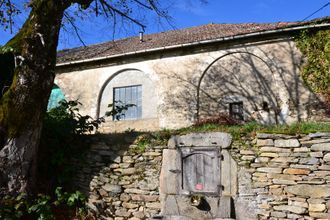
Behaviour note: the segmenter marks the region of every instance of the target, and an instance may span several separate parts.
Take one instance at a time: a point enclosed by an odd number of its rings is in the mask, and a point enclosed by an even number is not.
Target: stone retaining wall
[[[148,147],[145,151],[142,146],[138,146],[133,144],[134,137],[129,137],[128,140],[122,139],[120,144],[113,144],[113,140],[110,136],[109,138],[93,138],[90,151],[87,154],[83,163],[75,161],[78,167],[78,174],[74,179],[75,184],[89,196],[88,203],[91,212],[95,215],[98,220],[104,219],[109,220],[113,219],[118,220],[128,219],[132,220],[147,219],[159,213],[161,208],[159,200],[159,178],[161,166],[162,154],[163,146]]]
[[[245,201],[250,210],[253,208],[259,219],[330,219],[330,133],[318,133],[305,136],[294,136],[267,134],[257,134],[257,139],[254,140],[255,148],[252,150],[234,150],[235,157],[239,159],[239,164],[246,166],[241,168],[239,178],[239,194],[240,200]]]
[[[257,134],[256,139],[243,138],[239,141],[232,144],[231,154],[238,164],[238,192],[234,198],[236,219],[330,219],[330,133],[317,133],[303,136],[295,136],[268,134]],[[112,137],[105,136],[91,139],[91,148],[83,161],[75,161],[77,169],[77,175],[74,182],[79,188],[89,194],[89,208],[100,219],[114,219],[118,220],[129,219],[133,220],[146,219],[159,214],[161,210],[159,194],[159,178],[162,162],[162,152],[168,146],[149,146],[145,149],[134,144],[134,138],[127,136],[121,138],[121,142],[116,144]]]

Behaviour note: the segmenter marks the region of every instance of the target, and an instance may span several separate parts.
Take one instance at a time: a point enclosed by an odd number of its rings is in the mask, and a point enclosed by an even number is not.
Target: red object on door
[[[195,189],[198,190],[203,190],[203,184],[201,184],[199,183],[195,185]]]

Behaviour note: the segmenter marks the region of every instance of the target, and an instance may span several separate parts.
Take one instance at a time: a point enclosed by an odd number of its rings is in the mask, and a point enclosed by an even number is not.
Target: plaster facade
[[[230,45],[214,45],[194,51],[188,51],[178,50],[159,53],[142,57],[131,57],[119,62],[109,60],[101,65],[91,64],[85,67],[61,68],[56,76],[55,82],[62,90],[68,100],[78,99],[83,105],[80,111],[93,117],[99,117],[103,116],[107,104],[111,104],[113,87],[120,86],[142,85],[142,118],[134,122],[132,120],[115,122],[109,117],[103,128],[103,132],[114,131],[122,131],[126,129],[149,130],[156,130],[164,128],[174,129],[192,125],[197,119],[210,118],[229,113],[229,104],[235,102],[243,102],[243,114],[244,120],[257,120],[263,124],[276,123],[291,123],[298,120],[307,120],[313,118],[315,114],[322,115],[322,108],[314,107],[322,101],[305,87],[299,75],[299,70],[303,62],[302,56],[292,39],[287,38],[259,42]],[[142,123],[148,121],[153,123]]]

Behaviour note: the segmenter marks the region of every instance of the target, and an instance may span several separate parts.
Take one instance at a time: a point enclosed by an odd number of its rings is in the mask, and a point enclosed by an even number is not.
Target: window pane
[[[121,120],[126,119],[137,119],[142,117],[142,87],[143,86],[140,85],[136,86],[120,87],[114,88],[114,101],[116,102],[113,104],[117,106],[122,105],[133,105],[135,106],[128,107],[128,109],[120,114],[120,118]],[[117,116],[115,116],[114,119],[119,117]]]

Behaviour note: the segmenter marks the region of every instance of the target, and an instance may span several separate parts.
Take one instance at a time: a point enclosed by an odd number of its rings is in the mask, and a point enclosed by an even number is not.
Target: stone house
[[[256,120],[262,123],[290,123],[302,120],[319,120],[330,119],[326,114],[327,109],[322,103],[322,98],[312,93],[304,84],[299,74],[304,59],[293,38],[303,30],[329,30],[330,21],[327,17],[310,22],[248,23],[242,24],[210,24],[190,28],[134,37],[83,47],[59,51],[56,70],[57,74],[55,81],[57,94],[60,88],[67,100],[79,100],[83,105],[80,110],[82,114],[87,114],[93,117],[100,117],[104,115],[110,103],[127,103],[134,104],[118,121],[108,117],[101,131],[122,131],[127,129],[146,130],[171,129],[188,126],[200,119],[213,118],[228,115],[240,121]]]

